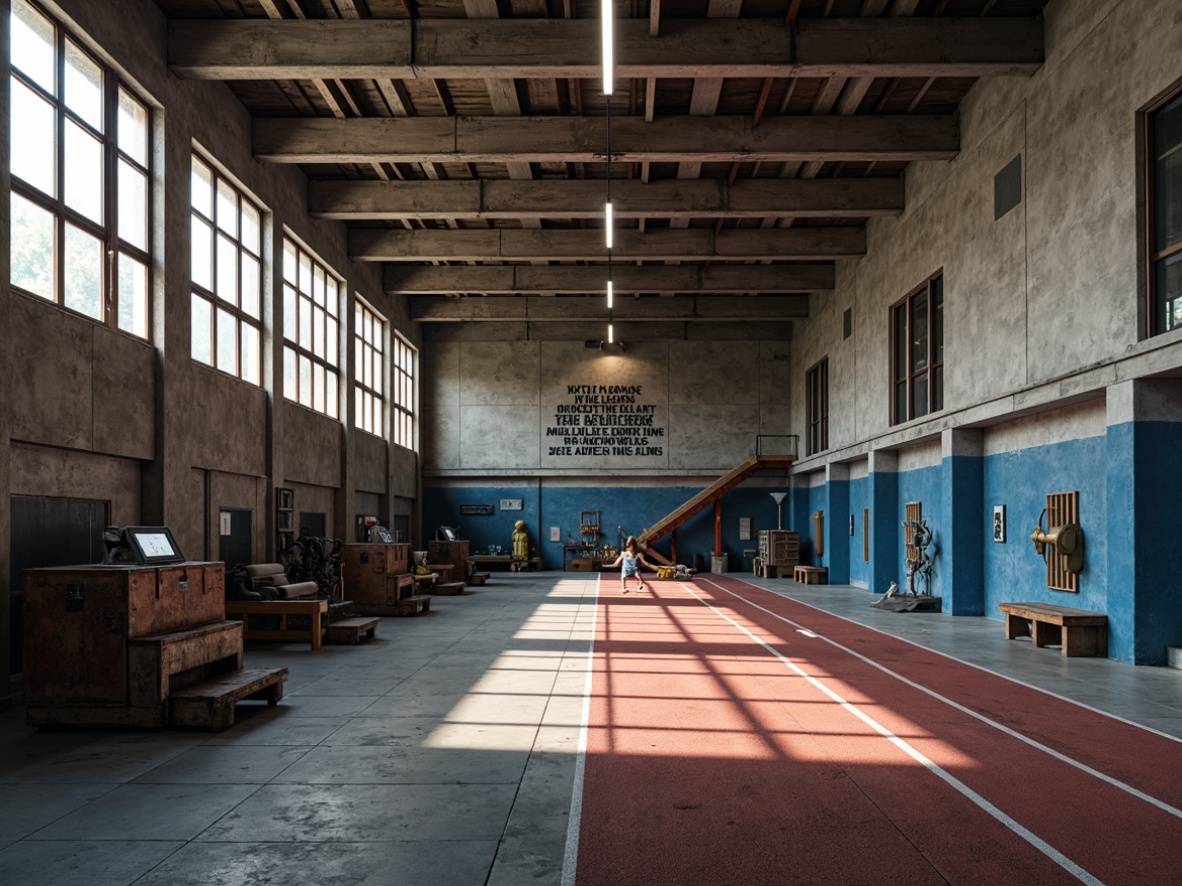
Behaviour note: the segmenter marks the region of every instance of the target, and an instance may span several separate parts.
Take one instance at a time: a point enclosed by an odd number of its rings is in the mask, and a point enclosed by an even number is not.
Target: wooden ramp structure
[[[637,541],[652,558],[669,565],[669,561],[658,552],[652,550],[651,545],[664,537],[672,534],[681,526],[710,506],[717,506],[723,496],[756,472],[767,469],[788,469],[795,460],[795,455],[753,455],[719,478],[685,503],[637,536]],[[716,551],[721,549],[721,523],[716,525]],[[672,557],[676,558],[675,544]]]

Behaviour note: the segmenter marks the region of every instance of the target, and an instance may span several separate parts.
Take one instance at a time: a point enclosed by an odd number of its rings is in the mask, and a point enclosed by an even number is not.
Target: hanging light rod
[[[603,95],[613,95],[614,76],[613,33],[613,0],[601,0],[602,42]]]

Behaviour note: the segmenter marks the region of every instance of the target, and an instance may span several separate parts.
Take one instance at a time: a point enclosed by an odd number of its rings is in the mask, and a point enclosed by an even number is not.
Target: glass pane
[[[217,245],[216,268],[217,286],[216,293],[220,298],[233,305],[238,305],[237,283],[238,285],[237,250],[236,243],[219,233],[217,237]]]
[[[318,266],[313,269],[313,298],[316,304],[323,307],[325,304],[325,273],[323,269]]]
[[[217,199],[216,214],[218,227],[232,237],[237,238],[238,224],[238,215],[237,194],[233,187],[224,181],[219,180],[217,184]]]
[[[237,374],[237,322],[234,315],[219,307],[217,313],[217,368],[231,374]]]
[[[1158,330],[1167,331],[1182,326],[1182,252],[1170,257],[1170,258],[1157,263],[1155,270],[1155,291],[1157,295],[1158,304],[1163,306],[1165,316],[1159,316]],[[16,229],[14,216],[14,233]]]
[[[312,309],[312,304],[307,298],[301,297],[299,300],[299,337],[298,341],[301,346],[310,350],[312,341],[312,323],[311,319]]]
[[[313,382],[314,386],[313,407],[316,411],[325,412],[325,400],[324,367],[316,363],[313,367]]]
[[[334,317],[338,316],[339,308],[339,287],[337,281],[329,276],[327,282],[326,293],[327,305],[330,315]]]
[[[285,239],[284,244],[283,274],[284,280],[293,285],[298,284],[298,279],[296,253],[296,248],[291,241]]]
[[[312,390],[311,369],[312,365],[310,359],[301,355],[299,358],[299,402],[303,405],[310,407],[312,402]]]
[[[358,372],[360,373],[362,384],[368,387],[372,387],[373,381],[373,368],[370,349],[363,346],[361,358],[359,364]]]
[[[373,353],[374,365],[374,381],[372,386],[375,392],[379,395],[383,393],[383,382],[384,364],[381,354],[376,351]]]
[[[912,418],[918,418],[928,414],[928,378],[926,373],[916,376],[912,381],[912,401],[913,413]]]
[[[74,122],[67,121],[65,125],[64,178],[65,201],[69,206],[88,218],[101,224],[103,220],[103,200],[102,193],[104,176],[103,144]]]
[[[284,285],[284,315],[283,319],[284,335],[287,340],[296,341],[297,308],[297,299],[295,291],[290,285]]]
[[[130,244],[146,251],[148,246],[148,203],[147,192],[148,184],[146,176],[133,166],[122,159],[119,161],[118,178],[118,236]]]
[[[940,411],[943,407],[943,367],[934,367],[932,373],[932,382],[931,399],[933,411]]]
[[[10,233],[11,255],[10,279],[13,286],[51,301],[54,300],[54,288],[53,271],[56,266],[54,246],[54,216],[48,212],[13,192],[11,196],[11,229]]]
[[[328,416],[334,419],[339,419],[339,380],[337,374],[331,370],[326,372],[326,398],[327,412]]]
[[[261,252],[260,237],[259,212],[244,199],[241,203],[241,232],[240,241],[245,248],[257,255]]]
[[[65,105],[78,116],[97,130],[103,131],[102,96],[102,69],[71,41],[66,40],[66,61],[64,89]]]
[[[894,327],[895,347],[895,379],[899,380],[907,377],[909,373],[907,358],[908,348],[907,321],[906,304],[895,309]]]
[[[355,387],[354,405],[356,422],[363,429],[368,429],[367,423],[365,394],[360,387]]]
[[[260,294],[261,290],[259,261],[248,255],[241,253],[241,307],[251,317],[258,319],[260,315]]]
[[[894,423],[904,422],[908,420],[907,393],[908,388],[906,382],[896,384],[895,388],[894,411],[894,415],[893,419]]]
[[[297,359],[296,352],[289,347],[285,347],[284,352],[284,396],[288,399],[297,400],[297,382],[296,371]]]
[[[120,253],[118,268],[118,300],[117,311],[119,328],[145,339],[149,339],[148,320],[148,267],[134,258]]]
[[[326,347],[325,358],[328,364],[334,367],[338,366],[338,349],[339,345],[338,338],[339,334],[338,325],[338,321],[330,317],[326,321]]]
[[[208,218],[212,218],[212,186],[213,178],[211,169],[194,156],[192,164],[191,189],[191,200],[192,208]]]
[[[148,123],[149,117],[147,108],[138,101],[125,90],[120,87],[118,99],[117,145],[120,150],[142,167],[148,167]]]
[[[55,171],[56,145],[56,114],[53,106],[43,100],[27,87],[12,78],[11,83],[11,114],[10,118],[11,174],[50,196],[57,196]]]
[[[212,289],[212,242],[213,234],[211,226],[193,214],[191,226],[191,263],[192,279],[195,284],[208,290]]]
[[[311,261],[309,256],[301,251],[298,255],[299,271],[299,275],[297,285],[297,289],[303,293],[310,295],[312,287],[311,266]]]
[[[911,303],[911,368],[912,373],[926,368],[928,361],[928,299],[927,292],[925,291],[912,298]]]
[[[241,339],[242,369],[241,378],[254,384],[258,384],[260,371],[259,342],[260,335],[258,329],[246,323],[240,323]]]
[[[103,245],[99,239],[72,225],[66,223],[64,246],[64,304],[70,308],[98,320],[104,319],[102,292],[102,266],[104,254]]]
[[[1182,97],[1179,97],[1158,112],[1154,117],[1154,212],[1155,218],[1154,251],[1159,252],[1174,244],[1182,241]]]
[[[932,328],[931,333],[933,362],[943,362],[943,320],[942,316],[943,302],[942,277],[933,282],[932,300]]]
[[[319,309],[314,309],[312,313],[313,317],[313,326],[312,349],[314,354],[319,357],[325,358],[324,331],[324,312]]]
[[[212,366],[212,303],[194,293],[191,298],[191,351],[193,359]]]
[[[11,64],[49,93],[56,93],[55,60],[55,27],[53,22],[36,12],[22,0],[13,0],[10,27]]]

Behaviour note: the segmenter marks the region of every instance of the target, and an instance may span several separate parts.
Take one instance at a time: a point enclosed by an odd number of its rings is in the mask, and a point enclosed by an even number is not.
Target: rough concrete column
[[[1108,388],[1106,450],[1107,461],[1105,527],[1083,526],[1085,545],[1085,572],[1089,564],[1087,541],[1089,532],[1104,531],[1107,537],[1106,578],[1109,627],[1109,656],[1132,664],[1164,665],[1168,646],[1182,646],[1182,599],[1177,592],[1177,576],[1182,573],[1182,550],[1176,542],[1177,504],[1182,496],[1182,381],[1171,379],[1148,379],[1123,382]]]
[[[875,593],[885,593],[892,582],[899,582],[899,536],[900,522],[898,518],[898,452],[891,450],[869,452],[868,464],[870,488],[869,503],[871,518],[870,551],[870,590]]]
[[[10,145],[9,126],[10,78],[5,76],[0,87],[0,194],[6,195],[0,201],[0,243],[5,245],[0,250],[0,317],[11,317],[12,297],[10,289],[10,259],[8,245],[10,241]],[[13,373],[6,371],[0,385],[0,547],[5,563],[9,562],[11,543],[11,504],[10,453]],[[0,711],[11,708],[11,593],[9,569],[0,567]],[[9,66],[9,46],[10,0],[0,0],[0,69],[7,71]],[[0,367],[12,367],[10,324],[0,323]]]
[[[850,514],[849,503],[849,465],[831,463],[826,466],[825,513],[825,550],[824,563],[828,568],[828,583],[847,584],[850,577],[849,558],[848,523]]]
[[[340,449],[342,456],[339,487],[336,492],[334,505],[338,524],[330,534],[347,542],[356,541],[354,521],[356,512],[357,458],[353,448],[357,443],[355,400],[352,387],[359,368],[355,363],[355,349],[353,341],[355,321],[357,281],[353,277],[357,267],[349,262],[348,269],[349,276],[343,284],[344,295],[338,332],[338,344],[340,383],[339,391],[342,441]]]
[[[981,431],[972,429],[949,429],[942,432],[942,471],[941,484],[944,492],[938,518],[938,525],[933,527],[936,545],[936,568],[940,574],[937,582],[944,612],[955,615],[984,615],[984,548],[987,527],[983,491],[984,465]]]

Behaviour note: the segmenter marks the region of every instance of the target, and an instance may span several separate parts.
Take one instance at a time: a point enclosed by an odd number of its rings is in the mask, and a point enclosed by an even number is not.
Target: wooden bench
[[[225,605],[227,618],[240,618],[243,622],[243,640],[278,640],[309,639],[313,650],[321,649],[323,634],[322,618],[328,611],[328,601],[324,599],[303,599],[297,600],[243,601],[226,601]],[[261,615],[278,616],[279,628],[256,628],[251,626],[250,615]],[[310,625],[306,628],[288,628],[287,619],[292,615],[309,617]]]
[[[428,613],[430,609],[431,596],[427,594],[412,595],[401,598],[396,605],[394,614],[401,616],[413,616],[420,613]]]
[[[1066,657],[1095,656],[1107,656],[1107,615],[1099,613],[1051,604],[1028,602],[999,603],[999,610],[1005,614],[1005,628],[1007,640],[1031,635],[1033,648],[1061,643],[1061,654]]]
[[[461,580],[456,582],[446,582],[436,583],[431,589],[430,593],[433,595],[458,595],[463,594],[466,586]]]
[[[470,586],[484,586],[491,576],[491,572],[473,572],[468,575],[467,584]]]
[[[326,628],[325,641],[332,644],[358,644],[364,640],[376,638],[376,629],[381,619],[375,617],[350,617],[331,622]]]
[[[274,669],[244,669],[218,675],[173,691],[168,698],[168,719],[170,725],[219,731],[233,725],[235,703],[244,700],[261,700],[274,707],[282,698],[283,684],[288,675],[288,668]]]
[[[808,566],[796,565],[793,569],[793,576],[795,581],[805,584],[822,584],[827,583],[828,571],[826,567]]]

